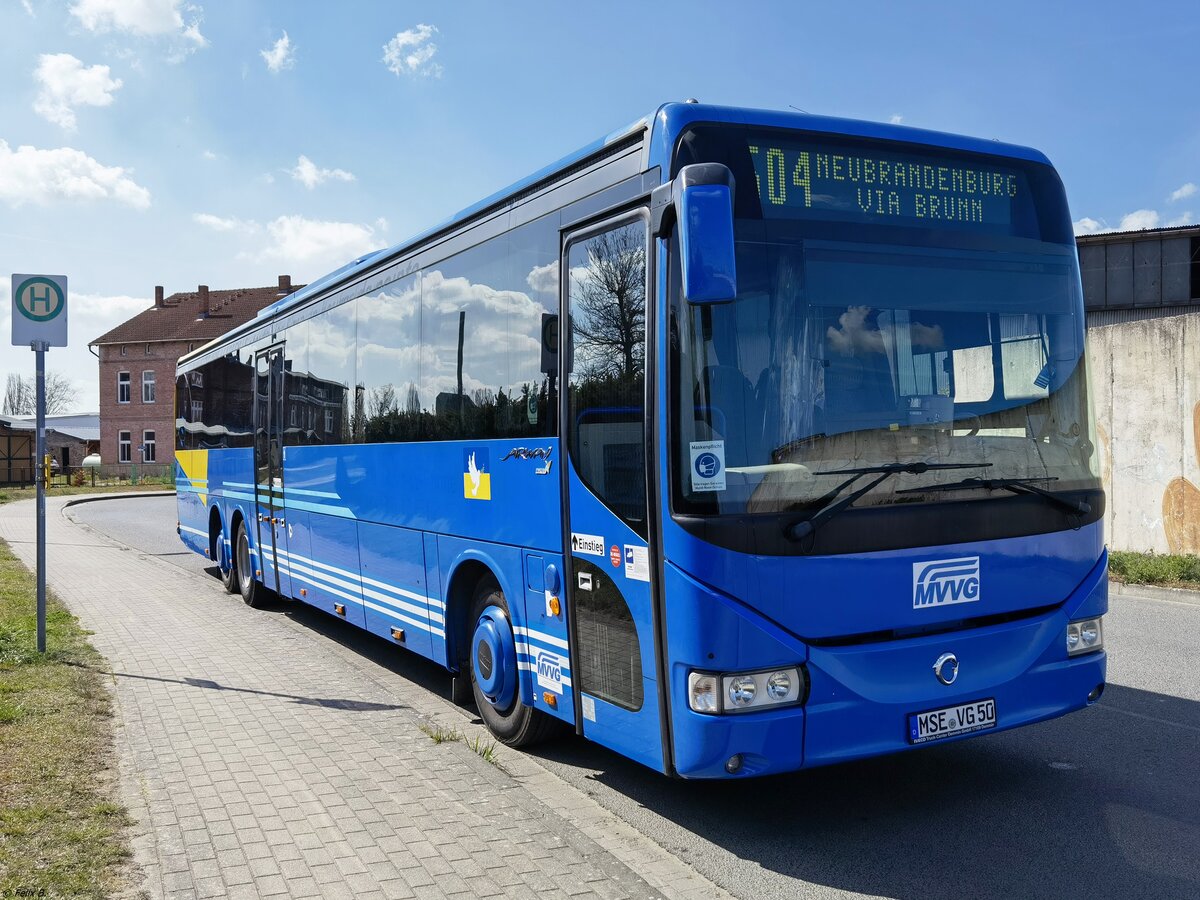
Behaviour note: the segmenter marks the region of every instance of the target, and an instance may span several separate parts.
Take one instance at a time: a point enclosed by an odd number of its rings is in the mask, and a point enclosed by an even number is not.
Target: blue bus
[[[217,563],[227,587],[253,606],[275,596],[309,604],[447,667],[456,699],[474,703],[496,739],[517,747],[568,729],[673,777],[726,778],[776,773],[963,739],[1048,719],[1095,703],[1105,687],[1106,546],[1085,352],[1082,292],[1070,217],[1060,179],[1043,154],[1018,146],[890,125],[687,103],[670,103],[412,239],[356,260],[262,310],[256,318],[178,362],[176,473],[181,540]]]

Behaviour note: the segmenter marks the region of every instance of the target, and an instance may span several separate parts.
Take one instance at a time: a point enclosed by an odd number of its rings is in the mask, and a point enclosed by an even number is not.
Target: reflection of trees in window
[[[479,438],[522,437],[543,433],[537,423],[539,415],[545,415],[549,405],[548,381],[544,379],[540,385],[523,384],[519,393],[508,394],[502,388],[495,392],[487,388],[477,389],[464,394],[453,410],[422,410],[417,385],[411,382],[402,390],[405,400],[402,407],[396,402],[397,392],[392,384],[359,393],[364,396],[364,441],[369,442],[401,442]]]
[[[644,368],[645,294],[646,267],[644,231],[639,223],[609,231],[576,246],[571,253],[572,305],[572,326],[575,344],[575,368],[586,378],[630,379],[641,374]]]

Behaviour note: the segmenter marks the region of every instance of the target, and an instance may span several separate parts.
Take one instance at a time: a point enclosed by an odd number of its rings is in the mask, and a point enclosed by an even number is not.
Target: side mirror
[[[737,290],[733,220],[734,178],[728,167],[717,163],[700,163],[683,167],[670,185],[665,185],[655,192],[660,222],[655,233],[662,233],[670,223],[665,214],[672,211],[678,228],[684,298],[691,304],[727,302],[736,298]],[[667,190],[670,190],[670,208],[664,208]]]

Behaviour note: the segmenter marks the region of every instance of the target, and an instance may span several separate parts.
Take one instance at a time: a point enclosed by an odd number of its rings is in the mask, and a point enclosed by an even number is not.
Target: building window
[[[121,345],[120,350],[120,355],[123,357],[127,355],[127,345]]]
[[[145,356],[152,356],[152,346],[149,342],[145,346]]]
[[[203,401],[195,400],[190,401],[190,408],[191,412],[190,421],[195,422],[203,422]]]
[[[334,414],[332,409],[324,409],[324,425],[326,433],[333,433],[333,428]]]
[[[142,397],[143,403],[156,403],[155,377],[155,372],[151,370],[143,371],[142,382]]]
[[[142,460],[145,462],[154,462],[156,459],[156,449],[155,432],[151,430],[147,430],[143,432],[142,453]]]
[[[119,431],[118,461],[121,463],[131,463],[132,457],[131,432],[127,431]]]
[[[125,404],[129,404],[131,397],[131,376],[129,372],[118,372],[118,403]]]

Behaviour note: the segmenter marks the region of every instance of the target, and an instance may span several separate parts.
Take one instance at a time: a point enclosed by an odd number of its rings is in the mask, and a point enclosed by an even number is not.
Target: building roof
[[[223,290],[209,290],[205,285],[194,291],[176,293],[162,299],[161,287],[156,289],[156,304],[89,342],[89,346],[151,342],[185,342],[205,343],[224,334],[234,327],[254,318],[258,311],[294,291],[288,276],[281,276],[277,286]]]
[[[64,415],[46,416],[45,423],[48,432],[53,432],[83,441],[100,441],[99,413],[85,413]],[[36,418],[25,416],[0,416],[0,425],[7,425],[12,431],[36,430]]]
[[[34,431],[36,427],[35,422],[27,421],[21,417],[4,416],[0,416],[0,427],[5,427],[12,431]]]
[[[1177,237],[1186,237],[1193,233],[1200,234],[1200,224],[1173,226],[1121,231],[1105,231],[1076,235],[1076,242],[1080,244],[1095,243],[1102,243],[1114,241],[1124,241],[1133,238],[1155,238],[1164,236]]]

